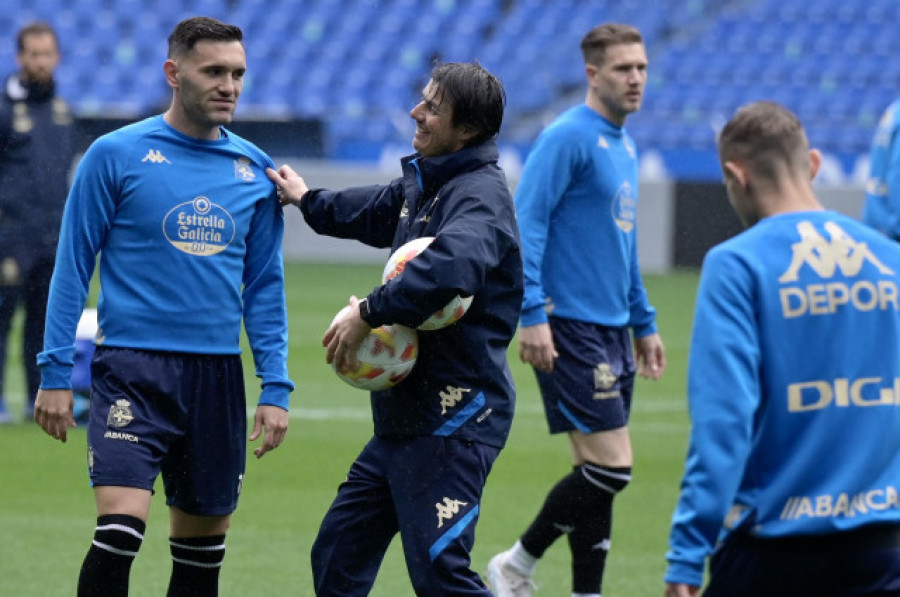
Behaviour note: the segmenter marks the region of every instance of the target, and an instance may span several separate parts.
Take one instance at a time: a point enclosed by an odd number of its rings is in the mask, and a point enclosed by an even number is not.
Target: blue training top
[[[807,211],[767,217],[748,230],[712,249],[705,258],[698,292],[688,371],[688,398],[692,427],[681,497],[673,517],[666,581],[701,586],[704,562],[721,533],[737,529],[763,538],[832,533],[874,523],[900,523],[900,297],[900,246],[854,219],[829,211]]]
[[[900,140],[897,133],[900,128],[900,99],[886,110],[877,128],[870,151],[871,169],[870,176],[866,184],[866,193],[862,217],[863,221],[895,240],[900,240]]]
[[[614,125],[583,103],[566,111],[541,133],[530,151],[516,191],[515,202],[523,249],[525,288],[521,325],[526,326],[547,322],[547,314],[614,327],[631,326],[638,337],[656,333],[655,311],[649,304],[640,273],[637,255],[637,221],[638,162],[634,142],[623,128]]]
[[[50,289],[44,351],[38,355],[43,388],[70,388],[75,331],[82,312],[98,252],[100,257],[99,327],[97,345],[204,354],[238,354],[242,318],[263,387],[259,403],[287,407],[292,384],[287,375],[287,326],[282,255],[283,213],[264,168],[274,164],[258,147],[224,129],[219,140],[199,140],[177,132],[158,115],[107,134],[93,143],[78,166],[65,209],[54,275]]]

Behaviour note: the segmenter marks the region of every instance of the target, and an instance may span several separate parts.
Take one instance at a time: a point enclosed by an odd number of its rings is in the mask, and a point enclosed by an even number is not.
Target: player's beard
[[[183,79],[180,90],[180,100],[182,109],[189,121],[204,128],[230,124],[233,119],[234,110],[236,106],[237,96],[233,98],[230,110],[218,109],[213,102],[215,92],[205,92],[192,84],[188,79]]]

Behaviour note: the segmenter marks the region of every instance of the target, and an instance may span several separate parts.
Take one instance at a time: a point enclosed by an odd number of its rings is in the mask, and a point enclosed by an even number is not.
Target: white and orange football
[[[383,271],[382,282],[386,283],[403,273],[407,263],[427,248],[435,237],[420,237],[404,244],[392,253]],[[418,326],[418,330],[438,330],[457,322],[467,311],[471,305],[473,297],[456,296],[446,305]]]
[[[336,373],[343,381],[355,387],[370,391],[387,389],[399,383],[409,375],[415,364],[418,352],[418,336],[416,330],[401,325],[387,325],[372,329],[367,337],[362,341],[357,352],[358,365],[355,370],[347,372],[339,372],[332,363]],[[335,321],[350,307],[346,306],[335,317]]]

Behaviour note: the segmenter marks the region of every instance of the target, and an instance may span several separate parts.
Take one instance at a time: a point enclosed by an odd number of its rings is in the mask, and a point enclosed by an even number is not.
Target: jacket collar
[[[435,192],[450,180],[463,172],[470,171],[489,163],[496,163],[499,158],[499,151],[495,140],[491,139],[484,143],[464,148],[458,151],[440,156],[425,158],[417,153],[402,158],[401,163],[404,175],[421,181],[420,187],[426,196]]]

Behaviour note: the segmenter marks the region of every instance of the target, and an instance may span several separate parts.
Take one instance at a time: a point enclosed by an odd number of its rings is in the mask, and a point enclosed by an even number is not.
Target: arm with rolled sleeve
[[[570,184],[578,164],[578,145],[567,142],[566,133],[558,128],[551,128],[544,131],[536,141],[529,154],[516,190],[515,201],[516,213],[520,231],[523,257],[525,290],[521,320],[522,326],[530,326],[548,322],[545,310],[545,294],[542,283],[542,266],[553,212]]]
[[[243,284],[244,323],[256,368],[256,374],[262,381],[262,389],[259,400],[259,405],[274,405],[288,410],[290,393],[295,387],[288,377],[287,366],[288,336],[282,252],[282,241],[284,229],[283,211],[273,193],[271,197],[259,202],[248,233]]]
[[[752,278],[747,265],[736,253],[713,249],[705,259],[698,291],[688,370],[688,403],[691,422],[691,435],[679,502],[673,515],[665,582],[698,586],[702,584],[705,560],[711,552],[739,487],[751,447],[752,424],[760,399],[760,357]]]

